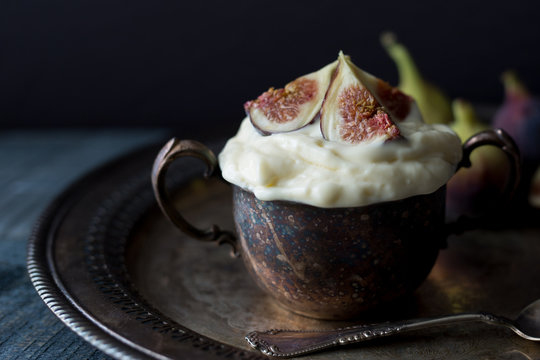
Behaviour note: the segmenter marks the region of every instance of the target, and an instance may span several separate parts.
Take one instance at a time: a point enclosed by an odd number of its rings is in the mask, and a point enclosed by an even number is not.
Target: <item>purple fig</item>
[[[501,150],[491,146],[485,146],[477,149],[471,153],[470,159],[472,164],[471,168],[461,168],[450,180],[447,185],[447,201],[446,205],[448,217],[453,220],[461,215],[470,215],[474,216],[486,213],[502,202],[503,191],[509,170],[507,158]],[[457,99],[452,102],[452,107],[454,120],[451,126],[463,142],[472,136],[491,127],[479,120],[472,105],[463,99]]]
[[[288,132],[296,130],[307,125],[315,120],[318,115],[326,92],[330,83],[333,74],[338,62],[334,62],[313,73],[300,77],[289,83],[283,88],[276,89],[272,88],[262,94],[255,100],[249,101],[244,104],[245,111],[249,117],[252,124],[261,134],[266,135],[279,132]]]
[[[354,144],[378,139],[386,141],[402,138],[400,131],[394,121],[399,121],[404,119],[410,111],[412,99],[386,83],[356,67],[351,61],[349,57],[340,52],[336,71],[326,95],[321,109],[320,124],[323,137],[328,140]]]
[[[522,183],[517,195],[527,199],[530,190],[530,186],[534,173],[540,164],[540,99],[531,95],[514,71],[508,71],[501,75],[505,90],[505,98],[504,102],[495,115],[493,122],[493,127],[501,128],[508,132],[515,141],[521,153],[523,163]]]

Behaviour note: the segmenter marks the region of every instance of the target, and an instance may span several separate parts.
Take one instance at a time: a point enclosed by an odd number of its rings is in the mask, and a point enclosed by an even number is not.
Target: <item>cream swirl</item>
[[[323,140],[321,133],[319,121],[295,131],[262,136],[253,127],[248,118],[244,119],[237,134],[229,140],[218,157],[223,177],[229,182],[252,192],[261,200],[288,200],[325,208],[338,207],[353,207],[400,199],[416,195],[434,192],[448,181],[453,174],[462,155],[460,138],[446,125],[424,123],[418,111],[411,111],[408,117],[397,124],[405,140],[385,142],[377,140],[353,145],[345,143]]]

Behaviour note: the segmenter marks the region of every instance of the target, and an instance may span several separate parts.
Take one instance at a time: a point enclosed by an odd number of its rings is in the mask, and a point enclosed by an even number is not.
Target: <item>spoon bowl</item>
[[[529,340],[536,341],[540,341],[540,298],[524,308],[513,322],[513,326],[512,330],[522,337]]]

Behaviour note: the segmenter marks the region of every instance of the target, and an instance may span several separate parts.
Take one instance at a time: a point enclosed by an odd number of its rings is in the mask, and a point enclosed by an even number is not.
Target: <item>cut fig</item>
[[[378,139],[386,141],[402,138],[399,128],[394,122],[390,111],[381,104],[374,94],[372,89],[382,81],[357,68],[351,63],[350,59],[340,52],[336,73],[329,87],[321,109],[320,120],[321,131],[325,139],[353,144],[372,141]],[[401,107],[392,104],[392,108],[404,113]],[[400,95],[389,94],[398,100]]]
[[[353,72],[363,84],[373,95],[394,121],[403,121],[409,114],[414,104],[413,98],[407,95],[397,88],[392,86],[388,83],[360,69],[353,64],[348,57],[344,57]]]
[[[300,77],[289,83],[283,88],[277,89],[271,88],[262,94],[255,100],[249,101],[244,104],[245,111],[254,127],[263,135],[269,135],[273,133],[294,131],[311,123],[317,118],[326,92],[328,88],[337,65],[336,61],[313,73]]]
[[[398,121],[402,121],[409,115],[413,101],[413,99],[409,96],[400,91],[397,87],[393,87],[385,81],[378,79],[377,87],[374,92],[375,95],[391,115],[394,120]]]

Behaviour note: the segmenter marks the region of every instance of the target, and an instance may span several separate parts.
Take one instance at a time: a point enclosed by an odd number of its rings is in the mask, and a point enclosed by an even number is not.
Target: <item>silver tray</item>
[[[347,322],[319,321],[292,314],[276,305],[255,286],[244,269],[242,261],[230,257],[228,248],[199,242],[185,237],[169,224],[159,212],[151,191],[150,172],[153,159],[159,149],[158,145],[137,151],[105,165],[76,182],[51,204],[36,226],[29,242],[28,267],[32,282],[45,303],[66,325],[90,343],[115,358],[168,359],[257,359],[265,357],[250,348],[243,337],[250,331],[278,328],[323,329],[351,325]],[[447,249],[442,250],[431,274],[414,295],[395,304],[392,311],[370,314],[359,323],[480,310],[512,317],[525,305],[540,296],[540,229],[532,226],[511,229],[477,230],[449,238]],[[488,359],[540,359],[540,345],[519,338],[509,331],[478,323],[420,331],[309,356],[315,359]],[[178,203],[187,218],[202,226],[215,223],[232,230],[230,188],[216,180],[207,181],[199,180],[199,168],[187,160],[170,170],[170,188],[177,189]]]

